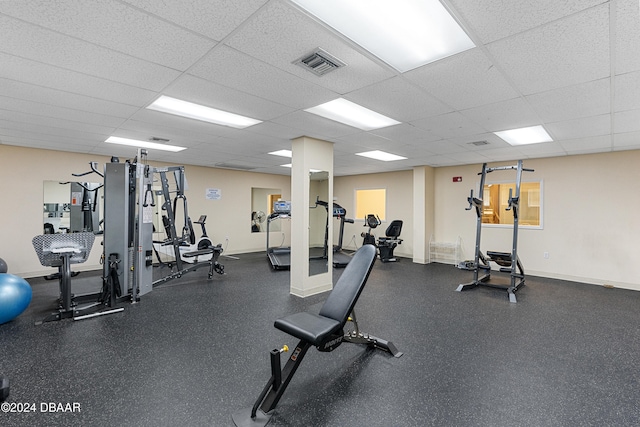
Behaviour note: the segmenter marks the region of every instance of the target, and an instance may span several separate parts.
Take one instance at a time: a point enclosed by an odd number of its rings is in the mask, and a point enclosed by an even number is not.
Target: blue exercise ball
[[[0,273],[7,273],[8,269],[8,267],[5,261],[1,258],[0,259]]]
[[[32,290],[28,282],[21,277],[6,273],[0,274],[0,325],[14,319],[24,311],[30,304],[32,297]]]

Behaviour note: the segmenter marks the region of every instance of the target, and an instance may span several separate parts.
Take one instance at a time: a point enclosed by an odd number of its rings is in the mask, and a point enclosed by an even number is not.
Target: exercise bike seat
[[[372,245],[363,245],[355,254],[338,280],[318,314],[303,312],[291,315],[278,319],[273,323],[275,327],[297,338],[311,343],[317,347],[322,346],[328,339],[333,337],[336,333],[340,333],[347,321],[363,289],[376,258],[376,248]]]
[[[403,222],[402,220],[393,220],[387,228],[385,232],[386,237],[380,237],[378,242],[395,241],[403,241],[399,237],[401,233]]]

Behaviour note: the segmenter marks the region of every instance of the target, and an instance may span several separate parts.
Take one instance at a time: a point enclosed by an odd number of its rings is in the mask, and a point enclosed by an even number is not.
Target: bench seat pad
[[[278,319],[273,323],[275,327],[295,337],[309,342],[316,346],[321,345],[329,336],[338,331],[341,327],[341,323],[337,320],[306,312],[301,312]]]

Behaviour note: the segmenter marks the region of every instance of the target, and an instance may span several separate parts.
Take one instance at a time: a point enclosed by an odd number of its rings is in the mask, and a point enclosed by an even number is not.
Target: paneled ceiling
[[[4,0],[0,4],[0,144],[130,158],[135,156],[135,149],[104,143],[110,135],[138,139],[163,138],[188,149],[175,154],[150,149],[149,160],[289,175],[290,170],[279,165],[290,161],[267,153],[291,147],[291,139],[304,135],[334,142],[336,176],[409,169],[418,165],[441,166],[640,149],[640,16],[638,0],[483,0],[443,0],[478,47],[401,74],[285,0],[55,0]],[[162,94],[263,120],[243,130],[196,121],[145,109]],[[397,120],[402,124],[366,132],[310,114],[305,109],[342,97]],[[555,141],[513,148],[491,132],[542,124]],[[320,77],[291,62],[320,47],[348,65]],[[408,160],[386,162],[355,156],[355,152],[382,150],[403,156]]]

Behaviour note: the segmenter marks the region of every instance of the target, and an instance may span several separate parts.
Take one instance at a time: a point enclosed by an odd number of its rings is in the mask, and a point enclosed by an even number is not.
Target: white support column
[[[327,262],[326,272],[310,275],[309,262],[309,253],[310,213],[309,208],[314,205],[316,194],[311,194],[310,171],[327,171],[326,201],[331,205],[333,201],[333,143],[308,137],[300,137],[292,141],[292,159],[291,192],[292,211],[291,224],[291,244],[290,293],[297,296],[305,297],[327,291],[332,289],[332,249],[333,223],[331,219],[332,211],[328,211],[329,219]],[[322,206],[317,208],[325,210]]]
[[[434,211],[433,207],[435,195],[434,194],[434,169],[428,166],[413,167],[413,216],[414,220],[413,229],[413,262],[424,264],[428,263],[429,257],[429,240],[434,231]]]

